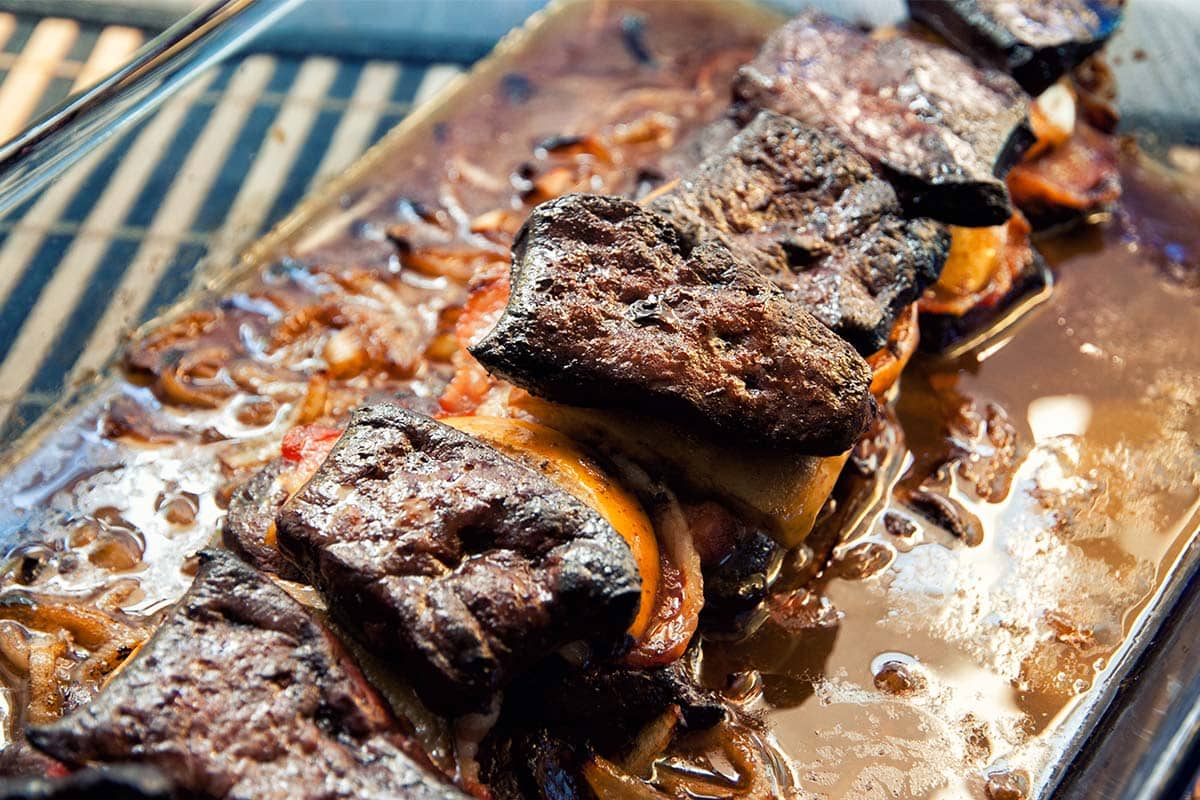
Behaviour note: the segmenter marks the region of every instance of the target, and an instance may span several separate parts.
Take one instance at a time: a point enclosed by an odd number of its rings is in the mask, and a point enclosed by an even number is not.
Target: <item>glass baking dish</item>
[[[1060,755],[1043,779],[1045,797],[1173,798],[1186,796],[1200,760],[1200,662],[1191,651],[1200,631],[1200,543],[1192,539],[1179,549],[1163,580],[1141,606],[1125,640],[1092,689],[1064,721]],[[136,64],[51,114],[0,152],[0,209],[11,210],[69,169],[72,162],[131,123],[150,114],[175,92],[251,41],[260,31],[286,25],[291,1],[220,4],[180,24],[150,45]],[[411,145],[435,137],[437,126],[494,87],[524,50],[549,37],[568,35],[580,13],[578,2],[559,2],[503,41],[492,56],[422,106],[366,156],[296,208],[233,263],[206,263],[202,286],[194,286],[180,308],[187,309],[204,288],[219,292],[247,275],[354,222],[346,207],[350,197],[356,209],[375,179]],[[1133,2],[1126,25],[1114,46],[1127,127],[1157,154],[1168,157],[1174,145],[1200,143],[1200,102],[1196,102],[1197,87],[1171,77],[1192,74],[1198,63],[1189,43],[1200,28],[1200,9],[1181,3]],[[29,455],[52,444],[62,422],[92,406],[111,381],[103,375],[66,393],[54,409],[5,450],[2,462],[10,476],[30,469]],[[849,17],[885,21],[896,17],[893,3],[816,3]],[[747,26],[775,24],[778,18],[754,6],[737,4],[736,11]],[[10,537],[19,534],[21,524],[0,518],[0,530]],[[1184,524],[1194,533],[1197,519]],[[789,11],[798,4],[781,3]]]

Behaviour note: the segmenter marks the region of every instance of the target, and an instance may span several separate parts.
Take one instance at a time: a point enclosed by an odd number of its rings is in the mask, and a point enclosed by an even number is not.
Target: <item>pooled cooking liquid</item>
[[[1200,483],[1200,358],[1187,332],[1200,330],[1195,240],[1188,242],[1200,205],[1158,203],[1174,181],[1132,155],[1125,163],[1126,200],[1104,225],[1038,243],[1054,267],[1057,283],[1049,300],[978,350],[948,362],[922,354],[904,372],[896,414],[898,442],[882,455],[884,495],[840,530],[830,566],[812,584],[776,597],[774,615],[750,643],[706,645],[722,666],[761,670],[763,690],[754,707],[766,709],[781,750],[792,757],[798,787],[822,797],[1013,797],[1000,789],[1019,786],[1032,798],[1071,730],[1072,715],[1085,703],[1184,545],[1195,534]],[[922,502],[928,492],[949,502]],[[819,527],[810,544],[829,535]]]
[[[1200,466],[1200,358],[1191,341],[1200,326],[1200,244],[1195,238],[1199,189],[1129,153],[1124,162],[1126,197],[1105,223],[1037,242],[1058,278],[1051,298],[985,344],[951,362],[921,354],[905,370],[895,408],[853,455],[821,524],[787,562],[768,604],[768,620],[747,641],[702,641],[703,680],[769,722],[763,739],[778,785],[825,798],[1011,798],[1036,796],[1086,704],[1196,527]],[[7,771],[20,766],[20,729],[44,653],[65,687],[51,715],[84,703],[192,580],[191,554],[215,538],[228,488],[277,455],[282,434],[299,421],[332,424],[368,397],[396,396],[432,414],[452,372],[447,338],[465,295],[464,276],[441,264],[502,262],[516,226],[533,203],[568,190],[633,193],[692,164],[687,137],[724,111],[730,77],[779,20],[720,5],[614,2],[598,11],[570,5],[526,46],[476,78],[471,97],[435,110],[347,185],[279,249],[256,253],[268,265],[230,282],[179,330],[189,371],[147,345],[161,324],[138,341],[142,371],[110,381],[14,459],[1,484],[0,529],[13,544],[0,588],[0,647]],[[686,742],[661,762],[664,771],[694,769],[704,758]],[[339,340],[344,371],[324,383],[314,377],[333,357],[328,332],[354,330]],[[450,759],[437,721],[417,721],[438,763]],[[87,625],[54,607],[102,609]],[[395,347],[377,351],[372,336],[383,329]]]

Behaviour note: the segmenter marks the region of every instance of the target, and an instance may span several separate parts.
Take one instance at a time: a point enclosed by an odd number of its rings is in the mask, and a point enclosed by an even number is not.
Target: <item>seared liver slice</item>
[[[845,23],[815,12],[804,13],[773,33],[754,60],[740,69],[734,81],[734,97],[746,121],[761,109],[771,109],[831,133],[883,171],[896,188],[909,214],[967,226],[989,226],[1003,223],[1012,211],[1002,177],[1034,140],[1026,118],[1029,99],[1012,78],[989,68],[978,68],[954,50],[902,35],[877,40]]]
[[[817,454],[838,454],[854,443],[872,416],[869,368],[853,349],[717,240],[693,245],[666,219],[624,199],[592,195],[567,195],[535,208],[514,242],[510,301],[495,327],[469,349],[492,372],[546,399],[582,406],[637,409],[667,415],[729,439]]]
[[[291,466],[284,459],[278,458],[269,462],[235,490],[230,499],[229,508],[223,523],[222,538],[224,545],[258,569],[295,581],[303,579],[299,571],[269,540],[269,531],[275,523],[275,515],[287,500],[289,492],[281,480],[281,474]]]
[[[937,278],[948,251],[950,237],[944,226],[929,220],[905,220],[893,187],[878,178],[866,160],[832,137],[784,115],[764,110],[722,149],[666,193],[655,199],[650,208],[672,220],[692,244],[714,239],[726,245],[736,257],[754,267],[864,355],[882,348],[900,312]]]
[[[312,479],[284,506],[277,519],[279,545],[320,589],[334,612],[359,633],[371,651],[393,659],[427,704],[446,714],[480,710],[510,678],[566,643],[583,640],[608,651],[622,644],[640,603],[641,580],[628,544],[602,517],[541,474],[468,435],[419,414],[388,404],[357,410],[346,431]]]
[[[433,770],[425,756],[407,736],[335,638],[312,618],[308,611],[262,575],[224,551],[208,551],[193,584],[152,639],[91,704],[53,724],[29,730],[31,743],[69,765],[140,763],[158,769],[186,793],[213,798],[333,799],[368,797],[440,799],[465,797]]]
[[[1008,72],[1030,93],[1039,94],[1105,44],[1120,23],[1125,0],[907,0],[911,16],[938,32],[959,49]]]

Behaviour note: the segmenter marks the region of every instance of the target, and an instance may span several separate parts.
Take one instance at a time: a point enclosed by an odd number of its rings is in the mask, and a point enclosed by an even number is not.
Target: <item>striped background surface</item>
[[[109,359],[126,331],[170,305],[187,288],[199,263],[226,264],[322,181],[342,170],[418,104],[463,70],[463,65],[250,54],[212,69],[149,118],[87,156],[40,195],[0,220],[0,445],[12,440],[55,401],[65,386],[92,373]],[[147,33],[124,27],[93,28],[67,19],[35,19],[0,13],[0,141],[68,94],[107,72],[141,44]]]

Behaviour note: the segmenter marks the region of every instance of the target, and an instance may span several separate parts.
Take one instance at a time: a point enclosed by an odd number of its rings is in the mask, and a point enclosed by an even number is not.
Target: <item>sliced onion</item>
[[[162,370],[158,377],[158,387],[164,400],[173,404],[203,408],[216,408],[234,392],[234,388],[222,379],[223,366],[229,359],[228,350],[220,347],[210,347],[189,352],[179,357],[178,361]]]
[[[660,575],[653,614],[645,632],[637,641],[626,659],[631,666],[643,668],[671,663],[682,656],[696,631],[704,599],[700,556],[693,540],[687,519],[675,495],[666,487],[651,480],[641,468],[623,459],[619,464],[626,480],[644,496],[655,498],[659,505],[654,517],[660,557]]]
[[[672,800],[669,796],[659,791],[647,783],[625,772],[611,762],[596,754],[583,768],[584,778],[599,800]]]
[[[28,628],[49,632],[67,631],[75,642],[89,649],[96,649],[113,639],[122,638],[131,630],[126,624],[80,602],[69,602],[55,601],[23,592],[8,592],[0,602],[0,619],[9,619],[20,623]]]
[[[368,357],[361,338],[353,327],[346,327],[332,333],[326,342],[323,352],[323,357],[333,378],[342,380],[349,379],[361,373],[367,365]]]
[[[57,675],[57,664],[59,657],[65,653],[65,644],[57,636],[38,636],[29,646],[29,687],[30,697],[26,718],[27,722],[36,725],[53,722],[61,716],[62,706],[62,696]]]
[[[621,762],[624,770],[636,776],[648,778],[652,771],[654,763],[666,750],[672,740],[682,716],[679,706],[671,705],[665,712],[645,726],[636,739],[628,756]]]
[[[309,424],[325,415],[329,396],[329,381],[324,375],[314,374],[309,379],[306,394],[297,412],[295,422],[299,425]]]
[[[1065,142],[1073,135],[1076,124],[1076,99],[1073,91],[1067,83],[1060,81],[1047,89],[1035,100],[1031,112],[1031,121],[1039,148],[1055,147]]]

